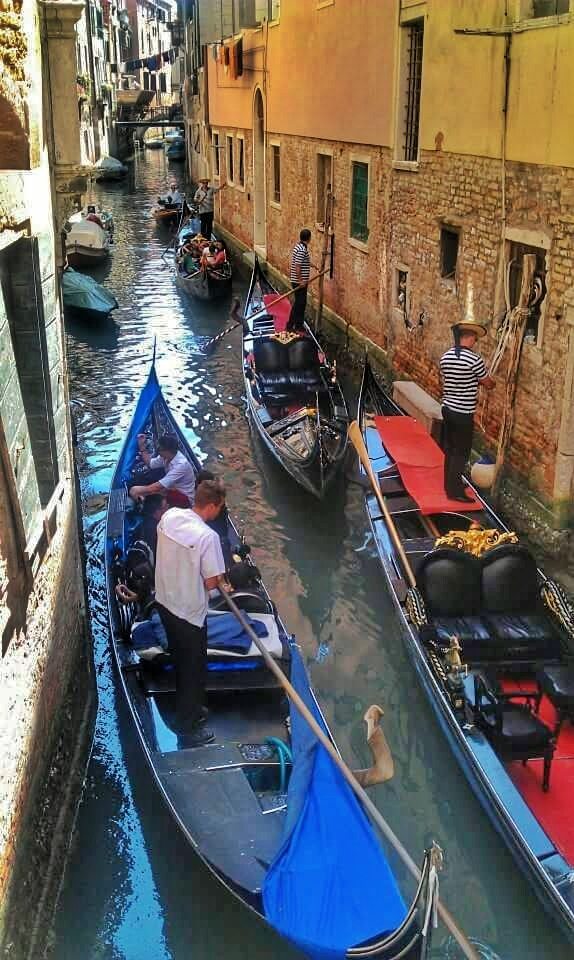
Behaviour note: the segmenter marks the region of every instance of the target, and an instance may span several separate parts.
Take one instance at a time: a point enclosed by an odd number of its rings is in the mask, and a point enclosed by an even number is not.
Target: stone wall
[[[398,377],[410,377],[439,399],[438,360],[451,341],[450,325],[464,318],[484,322],[490,331],[480,348],[488,362],[496,343],[496,330],[505,312],[503,277],[511,240],[546,250],[547,292],[543,305],[538,342],[524,344],[515,408],[515,422],[507,464],[551,512],[570,330],[564,322],[566,296],[574,271],[574,169],[505,163],[506,221],[502,215],[501,163],[497,160],[442,152],[439,137],[436,150],[423,152],[417,169],[396,169],[387,149],[291,137],[268,132],[266,158],[267,216],[267,260],[286,277],[290,251],[303,225],[312,229],[311,259],[318,264],[324,236],[317,226],[317,153],[327,153],[333,156],[335,275],[325,281],[325,304],[332,312],[387,352]],[[244,244],[252,246],[253,226],[251,134],[246,130],[246,192],[240,195],[231,187],[222,194],[221,225]],[[369,163],[369,243],[362,245],[349,238],[352,160]],[[503,405],[504,362],[498,373],[496,388],[478,410],[477,422],[487,448],[495,450]],[[443,225],[459,233],[459,250],[455,277],[441,278],[440,236]],[[281,146],[281,204],[271,202],[273,142]],[[407,298],[405,309],[397,301],[397,269],[408,271]]]

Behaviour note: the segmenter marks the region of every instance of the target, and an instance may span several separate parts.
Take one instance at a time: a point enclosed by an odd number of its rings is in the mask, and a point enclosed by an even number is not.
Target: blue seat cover
[[[289,939],[314,960],[333,960],[344,957],[347,949],[397,928],[406,916],[406,908],[377,836],[353,792],[328,754],[319,744],[307,723],[292,705],[291,711],[293,770],[289,785],[286,823],[283,843],[267,873],[263,889],[263,900],[266,917],[281,934]],[[291,682],[324,729],[324,724],[311,694],[306,669],[297,650],[293,649]]]

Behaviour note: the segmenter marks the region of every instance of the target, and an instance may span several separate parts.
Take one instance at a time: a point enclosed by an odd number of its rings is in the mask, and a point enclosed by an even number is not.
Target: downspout
[[[502,244],[505,240],[506,218],[506,155],[507,129],[509,98],[511,60],[511,48],[512,34],[508,32],[505,36],[505,48],[503,64],[504,80],[503,115],[503,120],[501,138],[501,216]]]

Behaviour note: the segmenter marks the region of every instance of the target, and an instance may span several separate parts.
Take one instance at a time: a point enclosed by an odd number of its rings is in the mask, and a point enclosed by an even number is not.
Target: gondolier
[[[286,329],[290,331],[301,330],[304,325],[307,296],[307,285],[310,277],[311,263],[308,247],[311,237],[311,232],[308,228],[300,231],[299,241],[292,250],[290,262],[290,280],[294,293],[293,303]]]
[[[478,339],[486,335],[486,328],[481,324],[469,321],[452,325],[454,344],[440,359],[440,371],[443,385],[442,412],[444,425],[443,442],[445,454],[444,479],[445,492],[450,499],[462,502],[472,502],[465,492],[462,476],[470,455],[473,433],[473,421],[477,403],[479,386],[490,389],[494,386],[494,379],[489,376],[483,358],[473,350]]]
[[[205,177],[199,179],[199,186],[194,196],[194,202],[198,204],[201,227],[201,234],[209,240],[211,239],[214,215],[214,195],[226,186],[225,182],[218,187],[210,186],[209,178]]]
[[[193,509],[172,508],[165,513],[157,526],[156,599],[167,634],[170,648],[176,667],[176,709],[179,727],[178,740],[179,749],[203,745],[214,739],[214,734],[204,726],[204,696],[207,650],[207,636],[206,623],[209,590],[216,588],[225,572],[225,565],[219,536],[206,524],[217,518],[225,503],[224,488],[217,481],[204,481],[197,490]]]

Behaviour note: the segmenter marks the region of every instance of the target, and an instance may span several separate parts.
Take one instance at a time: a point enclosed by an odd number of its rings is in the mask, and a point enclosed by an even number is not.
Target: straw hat
[[[478,338],[484,337],[487,333],[487,328],[482,324],[471,321],[463,321],[450,326],[454,334],[474,333]]]
[[[209,177],[200,177],[199,179],[199,183],[209,183]]]

